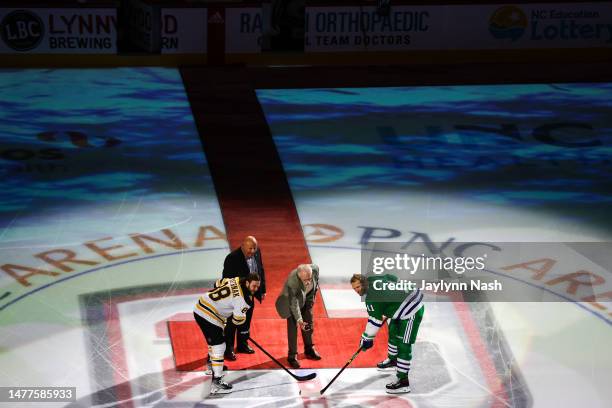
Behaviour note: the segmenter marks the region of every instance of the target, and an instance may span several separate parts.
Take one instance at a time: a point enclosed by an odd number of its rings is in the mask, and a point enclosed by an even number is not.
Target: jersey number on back
[[[220,300],[230,296],[231,295],[231,291],[229,287],[227,286],[222,286],[210,291],[209,290],[209,295],[210,299],[216,302]]]

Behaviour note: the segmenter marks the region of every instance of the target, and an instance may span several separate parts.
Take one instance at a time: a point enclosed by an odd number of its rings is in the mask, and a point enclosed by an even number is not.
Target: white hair
[[[304,273],[312,274],[312,269],[310,265],[308,264],[300,264],[297,268],[297,273],[300,274],[306,272]]]

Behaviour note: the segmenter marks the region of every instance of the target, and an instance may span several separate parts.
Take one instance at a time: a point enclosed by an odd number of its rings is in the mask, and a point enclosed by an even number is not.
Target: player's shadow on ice
[[[352,383],[349,385],[341,388],[337,388],[334,390],[334,394],[345,394],[349,395],[354,394],[354,390],[360,390],[367,389],[372,386],[372,384],[379,381],[383,382],[392,376],[395,377],[395,372],[390,372],[386,373],[379,373],[380,375],[379,379],[374,380],[371,378],[367,378],[360,382],[356,383]]]
[[[246,388],[237,387],[236,385],[246,381],[250,381],[257,378],[269,373],[264,372],[252,372],[246,373],[238,377],[232,377],[231,382],[234,386],[232,394],[234,394],[245,391],[256,391],[262,390],[268,388],[279,388],[277,387],[288,385],[288,386],[297,383],[293,380],[289,379],[285,382],[276,383],[268,384],[254,385],[250,387]]]
[[[335,368],[335,366],[321,366],[321,362],[314,362],[313,360],[309,360],[304,353],[299,353],[296,357],[304,366],[301,367],[301,370],[313,370],[325,368]],[[240,370],[279,370],[281,369],[276,363],[271,360],[267,360],[267,361],[260,363],[240,368]],[[285,366],[288,370],[294,370],[290,366],[288,359],[288,357],[283,357],[281,358],[277,358],[278,361]],[[308,366],[314,363],[318,365],[315,366]],[[193,365],[190,361],[189,366]],[[197,362],[193,362],[194,366]],[[323,360],[322,363],[326,363]]]
[[[196,387],[210,380],[210,376],[204,375],[189,379],[183,378],[193,373],[178,371],[174,368],[159,372],[146,374],[128,381],[113,385],[82,397],[66,406],[70,408],[83,407],[93,407],[104,408],[119,407],[134,404],[151,406],[171,400],[170,396],[177,395],[191,388]],[[248,380],[252,380],[267,373],[250,372],[231,379],[231,383],[235,385]],[[235,389],[235,392],[268,387],[267,386],[244,389]],[[188,406],[193,406],[193,402]]]

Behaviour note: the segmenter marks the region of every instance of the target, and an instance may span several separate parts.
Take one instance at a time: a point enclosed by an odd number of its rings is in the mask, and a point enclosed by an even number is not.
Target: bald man
[[[230,320],[225,328],[225,336],[226,344],[225,359],[232,361],[236,360],[236,356],[234,352],[234,338],[237,337],[236,348],[236,352],[240,353],[253,354],[254,350],[248,345],[247,341],[250,331],[250,325],[255,304],[253,298],[257,299],[260,303],[265,299],[266,291],[265,275],[261,255],[257,241],[254,236],[246,236],[240,247],[228,254],[224,261],[223,278],[246,277],[251,273],[257,273],[260,278],[260,286],[257,292],[252,296],[248,296],[247,302],[249,302],[250,307],[246,315],[246,319],[245,323],[237,328]]]

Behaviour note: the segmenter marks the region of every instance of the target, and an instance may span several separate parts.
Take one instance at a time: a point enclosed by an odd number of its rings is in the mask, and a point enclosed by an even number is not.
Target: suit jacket
[[[313,289],[307,294],[303,282],[299,279],[296,268],[289,275],[285,283],[282,291],[277,299],[275,304],[278,314],[285,319],[293,316],[298,322],[302,317],[301,310],[307,302],[314,303],[319,286],[319,267],[315,264],[311,264],[313,283]]]
[[[222,275],[223,278],[246,277],[250,272],[246,259],[240,247],[239,247],[226,256]],[[265,277],[265,273],[259,248],[258,248],[254,256],[257,265],[258,273],[260,277],[260,287],[253,297],[257,298],[261,303],[262,295],[266,293]]]

